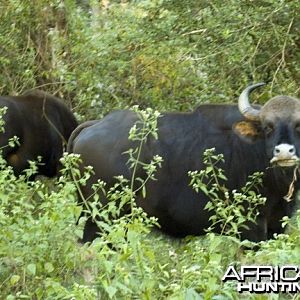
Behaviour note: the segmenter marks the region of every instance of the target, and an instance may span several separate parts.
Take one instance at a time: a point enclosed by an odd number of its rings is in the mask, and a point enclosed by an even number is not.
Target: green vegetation
[[[300,41],[300,22],[297,16],[299,5],[296,1],[283,1],[263,0],[251,1],[223,0],[205,1],[144,0],[134,1],[110,1],[106,9],[101,6],[98,1],[50,0],[28,1],[9,0],[0,2],[0,26],[1,55],[0,94],[19,93],[27,89],[39,87],[62,96],[85,119],[98,118],[112,109],[137,104],[143,107],[151,106],[157,109],[190,110],[204,102],[235,102],[238,94],[249,82],[266,81],[270,83],[269,90],[262,99],[266,99],[267,94],[289,94],[299,96],[299,87],[300,69],[298,65]]]
[[[262,185],[262,178],[263,174],[258,172],[250,176],[244,187],[241,188],[241,191],[234,190],[230,191],[223,182],[228,180],[227,179],[222,169],[218,166],[220,162],[225,162],[222,154],[215,154],[215,149],[207,149],[204,153],[204,157],[203,161],[206,167],[205,169],[198,171],[189,171],[188,174],[191,178],[190,186],[198,193],[201,191],[210,199],[205,208],[213,214],[210,218],[211,225],[207,230],[212,232],[215,228],[220,230],[221,235],[228,235],[241,238],[240,237],[241,230],[247,228],[247,223],[255,223],[258,212],[258,207],[266,203],[266,199],[259,194],[255,194],[255,190]]]
[[[113,109],[138,105],[142,108],[141,117],[142,131],[132,128],[131,138],[142,145],[148,134],[156,135],[155,125],[158,114],[147,107],[160,111],[167,110],[191,111],[201,102],[235,102],[239,93],[249,82],[266,81],[270,83],[260,96],[262,102],[273,94],[287,94],[299,96],[300,22],[298,15],[300,5],[297,1],[247,0],[182,1],[168,0],[102,1],[108,6],[100,6],[99,1],[51,0],[10,0],[0,2],[0,94],[16,94],[37,87],[61,97],[76,113],[80,120],[99,118]],[[82,234],[84,218],[75,224],[82,210],[77,205],[77,186],[88,179],[91,169],[79,176],[77,168],[78,158],[73,155],[63,157],[64,169],[60,177],[53,180],[40,179],[33,182],[28,180],[35,170],[35,164],[18,179],[4,161],[0,161],[0,299],[241,299],[229,283],[224,284],[221,280],[228,265],[254,264],[275,265],[299,264],[300,230],[300,211],[295,216],[293,222],[285,219],[283,225],[289,224],[289,235],[279,235],[273,240],[260,243],[258,251],[243,248],[250,245],[238,239],[239,229],[256,214],[254,205],[252,215],[246,215],[241,211],[233,211],[240,218],[230,220],[230,224],[224,223],[234,206],[220,207],[212,220],[214,224],[220,224],[230,236],[216,235],[210,232],[204,237],[189,237],[183,240],[174,240],[152,230],[157,220],[149,219],[134,205],[135,189],[141,189],[145,194],[144,182],[134,177],[129,182],[120,177],[117,186],[106,192],[111,200],[105,210],[94,202],[84,208],[97,220],[98,216],[107,221],[103,226],[105,232],[91,245],[80,245],[77,241]],[[259,174],[253,177],[241,192],[224,190],[226,177],[213,161],[221,162],[221,156],[212,156],[205,172],[191,174],[193,188],[205,191],[208,177],[216,190],[209,189],[208,194],[212,199],[209,209],[215,208],[217,196],[228,193],[239,203],[245,201],[245,195],[260,204],[264,201],[254,190],[260,182]],[[155,157],[148,165],[139,161],[139,148],[127,150],[133,170],[139,163],[147,172],[148,180],[152,180],[163,158]],[[245,295],[244,299],[297,299],[294,295]],[[120,206],[131,204],[134,213],[111,221],[109,215],[118,215]],[[105,189],[105,183],[99,182],[95,189]]]

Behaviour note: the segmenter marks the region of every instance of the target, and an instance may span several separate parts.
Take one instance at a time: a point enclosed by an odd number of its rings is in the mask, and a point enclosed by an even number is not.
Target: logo
[[[222,279],[223,282],[233,281],[237,281],[237,291],[240,293],[246,292],[253,293],[296,293],[300,292],[300,267],[296,266],[289,265],[287,266],[241,266],[238,271],[234,266],[229,266],[226,271]]]

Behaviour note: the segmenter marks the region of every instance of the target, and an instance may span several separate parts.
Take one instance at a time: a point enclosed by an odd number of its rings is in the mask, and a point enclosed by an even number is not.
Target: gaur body
[[[242,231],[242,238],[258,241],[272,237],[273,233],[283,232],[280,221],[284,215],[290,216],[293,210],[295,201],[287,202],[284,198],[293,179],[294,170],[298,163],[300,147],[300,131],[296,125],[300,120],[300,101],[290,97],[274,97],[261,108],[253,108],[248,101],[248,94],[262,83],[246,88],[239,99],[239,105],[203,105],[191,113],[165,113],[158,120],[158,140],[149,137],[142,150],[140,161],[149,162],[156,153],[163,158],[162,166],[155,175],[157,180],[148,182],[146,186],[146,199],[141,194],[137,196],[137,205],[143,208],[149,216],[157,217],[163,231],[174,236],[201,235],[210,224],[209,219],[211,213],[204,209],[209,199],[202,193],[197,194],[189,184],[188,171],[203,169],[203,152],[209,148],[215,148],[216,152],[224,155],[225,162],[222,166],[228,179],[227,185],[228,189],[238,189],[245,185],[248,176],[258,171],[265,171],[263,185],[260,189],[260,193],[267,198],[266,204],[261,208],[256,224],[250,224],[249,230]],[[95,172],[86,186],[81,186],[83,195],[87,198],[93,193],[91,185],[101,178],[111,187],[115,182],[115,176],[120,175],[130,179],[133,172],[127,163],[129,156],[123,153],[130,148],[136,148],[137,144],[127,139],[129,131],[138,119],[135,112],[125,110],[113,112],[99,121],[81,125],[69,142],[69,151],[80,154],[83,162],[82,167],[89,165],[93,166]],[[93,221],[87,220],[83,240],[88,241],[94,239],[98,230]],[[145,178],[146,174],[139,168],[137,176]],[[285,101],[285,106],[282,110],[281,101]],[[300,184],[295,181],[295,189]],[[104,203],[106,198],[101,197]]]
[[[77,127],[77,122],[73,114],[61,100],[53,96],[41,91],[31,91],[19,96],[10,96],[0,97],[0,107],[7,107],[7,111],[4,116],[5,125],[4,126],[4,133],[0,133],[0,146],[2,150],[2,155],[13,168],[16,175],[20,175],[23,170],[29,167],[28,161],[38,160],[39,155],[42,159],[38,169],[38,173],[47,176],[51,177],[57,174],[59,160],[63,152],[63,143],[66,144],[71,133]],[[12,148],[7,146],[8,140],[16,135],[19,139],[19,144]]]

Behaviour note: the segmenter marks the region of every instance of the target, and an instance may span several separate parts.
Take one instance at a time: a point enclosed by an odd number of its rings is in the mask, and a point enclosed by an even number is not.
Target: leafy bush
[[[224,162],[223,154],[216,154],[214,149],[208,149],[203,154],[204,157],[203,161],[206,167],[202,170],[198,171],[189,171],[188,175],[192,178],[190,184],[196,192],[202,191],[209,199],[209,201],[205,207],[205,209],[211,212],[212,216],[210,217],[211,225],[207,230],[210,231],[219,230],[221,235],[225,234],[231,236],[240,237],[240,234],[243,229],[248,229],[247,224],[256,222],[256,218],[259,213],[258,208],[266,203],[266,198],[255,192],[258,187],[262,185],[262,179],[263,173],[256,173],[250,176],[244,187],[239,191],[234,190],[230,191],[226,186],[226,177],[223,170],[219,166],[220,162]]]
[[[0,34],[2,71],[0,77],[0,92],[5,94],[22,92],[26,89],[40,87],[52,93],[56,93],[67,101],[83,119],[99,118],[114,108],[121,108],[138,104],[143,107],[154,107],[160,110],[190,110],[200,103],[207,102],[234,102],[242,88],[254,81],[266,81],[270,83],[269,90],[261,94],[262,103],[272,94],[284,93],[299,96],[298,82],[300,69],[297,64],[299,57],[299,21],[296,17],[300,6],[299,2],[273,1],[205,1],[175,1],[171,0],[149,1],[108,1],[108,5],[105,9],[96,1],[53,0],[49,1],[43,0],[32,6],[30,1],[11,0],[6,4],[2,4]],[[80,6],[80,1],[88,4]]]
[[[50,189],[45,183],[38,180],[33,182],[27,179],[32,174],[31,170],[18,178],[15,177],[11,168],[6,166],[2,158],[1,163],[1,176],[0,183],[1,187],[0,220],[0,234],[1,238],[0,245],[0,256],[2,291],[2,295],[14,295],[18,297],[26,295],[30,298],[35,297],[42,298],[52,289],[53,285],[59,286],[68,283],[68,276],[74,276],[80,267],[81,255],[76,244],[76,234],[75,221],[80,209],[75,204],[75,191],[72,183],[64,183],[62,178],[55,183],[55,190]]]

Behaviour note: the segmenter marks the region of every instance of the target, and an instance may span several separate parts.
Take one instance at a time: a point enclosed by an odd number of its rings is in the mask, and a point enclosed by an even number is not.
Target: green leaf
[[[227,177],[223,174],[219,173],[218,176],[220,179],[227,180]]]
[[[10,281],[11,285],[15,285],[20,279],[20,276],[18,275],[12,275],[10,279]]]
[[[200,185],[200,188],[205,195],[208,195],[209,193],[209,191],[208,191],[206,186],[204,185]]]
[[[185,293],[185,295],[184,299],[187,300],[201,300],[204,298],[199,294],[192,288],[188,288]]]
[[[45,263],[44,267],[47,272],[49,273],[53,272],[54,268],[55,267],[51,264],[53,263],[48,262],[46,263]]]
[[[207,168],[206,166],[206,174],[208,174],[212,172],[214,170],[212,166],[208,166]]]
[[[209,210],[213,209],[213,206],[211,202],[209,202],[205,205],[204,209]]]
[[[36,273],[36,265],[32,263],[32,264],[27,265],[27,271],[30,273],[28,274],[35,275]]]
[[[106,289],[106,291],[108,294],[110,299],[113,298],[114,295],[116,294],[117,290],[116,288],[112,286],[108,286]]]

